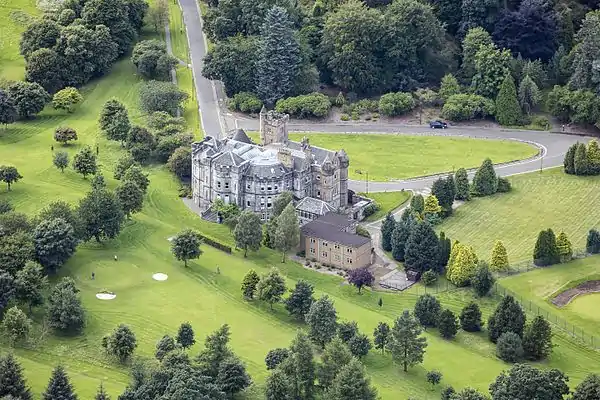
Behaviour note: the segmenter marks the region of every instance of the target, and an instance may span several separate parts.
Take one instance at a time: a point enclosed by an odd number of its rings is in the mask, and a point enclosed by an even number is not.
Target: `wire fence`
[[[509,266],[508,270],[495,273],[498,278],[500,278],[528,272],[537,269],[544,268],[534,264],[533,260],[526,260],[514,263]],[[573,259],[578,259],[585,258],[591,255],[584,249],[573,249]]]

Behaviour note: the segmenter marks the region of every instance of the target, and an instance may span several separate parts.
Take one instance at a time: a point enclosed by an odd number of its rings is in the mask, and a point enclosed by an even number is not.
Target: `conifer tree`
[[[58,365],[53,371],[48,386],[42,396],[43,400],[77,400],[78,398],[74,391],[64,367]]]
[[[395,361],[402,364],[405,373],[409,367],[423,362],[423,358],[427,345],[426,338],[421,336],[422,330],[420,325],[416,318],[411,315],[409,311],[405,310],[396,320],[390,334],[390,339],[387,347]]]
[[[103,384],[101,383],[96,394],[94,398],[94,400],[110,400],[110,396],[108,395],[104,389]]]
[[[300,70],[301,58],[299,45],[294,35],[293,25],[286,10],[278,6],[274,6],[267,13],[261,32],[261,37],[257,67],[258,80],[257,89],[259,95],[266,104],[273,106],[277,100],[290,95]]]
[[[436,197],[441,208],[441,212],[442,216],[449,216],[452,212],[452,207],[454,200],[455,192],[453,176],[449,176],[448,179],[440,178],[435,181],[432,186],[431,191],[432,195]],[[450,178],[452,180],[450,183]],[[427,203],[426,206],[427,209]]]
[[[405,268],[422,273],[430,269],[437,270],[439,257],[439,240],[433,229],[429,223],[423,222],[414,226],[405,247]]]
[[[451,74],[446,74],[442,79],[440,83],[440,89],[438,93],[440,98],[445,102],[453,95],[460,93],[460,86],[456,78]]]
[[[438,299],[433,296],[429,294],[420,295],[415,304],[414,311],[414,315],[419,321],[422,326],[426,328],[429,327],[433,327],[437,326],[438,321],[441,310],[441,305]]]
[[[405,251],[406,243],[410,235],[410,225],[406,222],[400,221],[397,222],[392,234],[392,257],[396,260],[402,262],[405,260]]]
[[[491,160],[488,158],[483,161],[483,163],[476,172],[473,181],[473,188],[475,193],[480,196],[487,196],[496,193],[498,185],[498,179],[496,174]]]
[[[540,231],[534,250],[533,259],[536,266],[546,266],[555,264],[561,261],[556,241],[556,238],[552,229]]]
[[[249,299],[253,299],[256,291],[257,286],[260,280],[260,278],[254,269],[250,269],[246,274],[243,279],[241,288],[244,298]]]
[[[419,215],[423,213],[424,209],[424,199],[422,195],[420,194],[416,194],[411,198],[410,207],[415,213],[419,214]]]
[[[447,265],[450,257],[451,249],[451,240],[444,235],[446,234],[442,231],[439,236],[439,261],[438,263],[439,267],[438,271],[443,271]]]
[[[329,389],[340,370],[353,359],[353,356],[344,342],[339,338],[335,338],[326,345],[321,357],[321,362],[318,366],[317,371],[317,376],[320,386],[325,389]]]
[[[522,80],[519,86],[518,93],[519,103],[523,111],[529,115],[531,112],[540,101],[541,99],[541,94],[539,89],[537,85],[529,75],[526,75]]]
[[[454,284],[458,286],[465,286],[469,284],[471,279],[475,273],[478,262],[478,259],[472,247],[462,245],[459,249],[451,269],[447,274],[447,278]]]
[[[381,245],[384,251],[392,251],[392,237],[394,230],[396,227],[396,223],[394,218],[391,213],[388,213],[385,219],[382,224],[381,229]]]
[[[548,321],[541,316],[536,316],[533,320],[527,327],[524,332],[522,344],[526,357],[531,360],[540,360],[549,356],[552,350],[552,330]]]
[[[309,311],[312,304],[315,300],[313,296],[314,292],[313,286],[308,282],[304,280],[298,280],[291,294],[285,301],[285,307],[291,315],[300,321],[304,321],[306,315]]]
[[[243,211],[238,218],[238,222],[235,227],[234,232],[234,239],[238,248],[244,249],[244,257],[247,257],[247,250],[259,251],[263,237],[262,227],[259,215],[251,211]]]
[[[309,337],[322,348],[333,339],[337,331],[337,313],[332,300],[326,295],[324,295],[313,303],[305,317],[306,322],[309,328]]]
[[[343,366],[337,375],[330,390],[326,393],[326,398],[332,400],[377,400],[377,391],[371,384],[364,367],[358,360],[354,358],[348,363]]]
[[[588,170],[588,163],[586,145],[580,142],[577,146],[574,157],[574,171],[576,175],[587,175],[589,171]]]
[[[423,213],[424,219],[430,223],[434,225],[440,222],[441,218],[440,217],[442,209],[436,196],[432,194],[425,199],[425,203]]]
[[[586,241],[586,249],[587,253],[593,254],[597,254],[600,253],[600,232],[599,232],[595,229],[591,229],[588,234]]]
[[[462,329],[468,332],[476,332],[480,331],[483,324],[482,319],[482,315],[479,307],[476,302],[471,302],[463,308],[459,317],[460,323]]]
[[[377,326],[374,331],[374,342],[375,348],[380,350],[384,353],[387,344],[389,340],[390,328],[388,324],[384,322],[379,322]]]
[[[23,400],[32,400],[33,397],[29,388],[23,375],[23,369],[13,354],[9,353],[3,356],[0,356],[0,398],[3,398],[11,396],[16,399]]]
[[[588,144],[587,149],[587,161],[589,170],[589,174],[594,175],[600,174],[600,147],[596,139],[592,139]]]
[[[293,375],[295,398],[309,399],[313,398],[315,375],[316,377],[314,357],[311,343],[307,335],[299,330],[290,347],[292,354],[283,364],[281,368],[288,372],[288,375]]]
[[[575,174],[575,166],[574,164],[575,154],[578,147],[578,143],[577,143],[570,146],[565,155],[564,162],[563,161],[564,167],[564,169],[565,173],[570,174]]]
[[[447,308],[440,313],[439,317],[438,326],[440,334],[444,339],[451,339],[455,337],[458,331],[458,325],[456,317],[452,311]]]
[[[556,239],[556,243],[561,263],[567,262],[571,260],[573,256],[573,252],[572,245],[567,236],[565,232],[561,232]]]
[[[596,374],[592,373],[587,376],[575,389],[572,396],[571,400],[595,400],[600,398],[600,376]]]
[[[278,368],[273,370],[271,374],[267,378],[265,384],[265,400],[293,400],[293,390],[292,383],[288,377],[283,370]]]
[[[480,261],[477,266],[473,275],[471,278],[471,283],[477,295],[481,297],[487,295],[491,289],[494,284],[495,280],[489,269],[489,267],[486,262]]]
[[[507,252],[502,241],[496,239],[494,246],[492,250],[491,257],[490,270],[497,272],[506,271],[509,269],[509,265]]]
[[[467,172],[465,168],[459,168],[456,172],[454,177],[455,187],[455,199],[458,200],[467,201],[471,199],[470,188],[469,180]]]
[[[512,296],[505,296],[490,317],[488,321],[488,332],[490,340],[495,343],[502,334],[506,332],[511,332],[515,333],[520,337],[522,337],[525,325],[526,317],[521,307]]]
[[[185,322],[180,325],[176,338],[176,341],[178,345],[185,349],[189,348],[195,344],[196,342],[195,338],[195,334],[191,325],[189,322]]]
[[[451,250],[450,254],[446,271],[446,276],[449,277],[452,273],[454,269],[454,267],[458,254],[463,246],[458,240],[455,240],[451,248]]]

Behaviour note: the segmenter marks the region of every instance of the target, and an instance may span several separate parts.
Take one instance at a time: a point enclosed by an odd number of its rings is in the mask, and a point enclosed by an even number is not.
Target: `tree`
[[[437,198],[435,195],[431,194],[425,198],[424,208],[423,215],[426,221],[433,225],[439,223],[442,211],[442,207],[441,207]]]
[[[69,141],[76,140],[78,139],[77,134],[77,133],[73,128],[60,126],[62,127],[57,127],[54,133],[54,138],[55,140],[63,145],[67,145]]]
[[[420,194],[416,194],[411,198],[410,207],[412,210],[418,214],[422,214],[424,212],[425,202],[424,197]]]
[[[97,174],[98,169],[96,155],[92,151],[92,149],[88,146],[86,146],[74,156],[73,163],[73,167],[75,171],[83,175],[84,179],[89,175]]]
[[[135,182],[140,189],[145,193],[148,187],[150,182],[147,174],[145,174],[140,166],[135,164],[127,168],[124,174],[120,179],[126,181],[131,181]]]
[[[436,327],[438,322],[441,310],[441,305],[438,299],[433,296],[429,294],[420,295],[415,304],[414,311],[414,315],[419,321],[422,326],[426,328],[429,327]]]
[[[391,241],[392,253],[392,257],[396,260],[401,262],[405,260],[405,251],[406,243],[410,235],[411,229],[412,224],[402,221],[398,221],[400,222],[395,223],[395,227],[392,233]]]
[[[490,268],[492,271],[499,272],[507,271],[509,269],[509,265],[507,252],[502,241],[496,240],[493,247],[491,255],[491,259]]]
[[[48,284],[47,278],[44,274],[43,268],[39,264],[29,261],[22,270],[18,271],[14,281],[15,291],[15,295],[18,300],[28,305],[30,313],[32,312],[32,307],[42,305],[44,301],[43,293]]]
[[[101,383],[96,394],[94,398],[94,400],[110,400],[110,396],[108,395],[104,389],[102,381]]]
[[[521,82],[518,89],[518,98],[521,109],[529,115],[534,108],[538,105],[541,100],[541,94],[539,88],[529,75],[526,75]]]
[[[45,106],[50,100],[50,96],[43,87],[37,83],[18,81],[8,86],[8,95],[12,100],[15,106],[19,118],[27,119],[41,112]]]
[[[451,339],[455,337],[458,330],[458,325],[456,317],[452,311],[445,309],[439,315],[438,327],[441,335],[444,339]]]
[[[189,96],[187,93],[181,90],[174,84],[170,82],[156,81],[152,80],[143,83],[140,88],[140,106],[143,111],[147,113],[151,113],[159,111],[164,111],[173,116],[177,115],[177,110],[181,108],[182,104]]]
[[[551,229],[540,231],[534,248],[533,259],[536,266],[544,266],[556,264],[560,261],[560,256],[559,251],[554,233]]]
[[[193,259],[197,259],[203,253],[199,246],[202,242],[202,238],[199,233],[191,229],[187,229],[182,231],[173,238],[171,246],[171,251],[178,261],[184,261],[184,265],[187,269],[187,261]]]
[[[53,164],[59,169],[60,169],[63,173],[65,168],[67,168],[69,164],[69,160],[68,153],[64,151],[58,151],[54,153],[53,160]]]
[[[68,113],[72,113],[76,105],[77,105],[83,101],[83,97],[77,89],[73,87],[67,87],[54,94],[52,98],[52,105],[54,109],[67,111]]]
[[[327,398],[333,400],[377,400],[377,391],[371,384],[363,365],[357,359],[352,359],[348,364],[344,365],[337,375],[330,389],[327,393]]]
[[[265,400],[292,400],[293,398],[292,392],[293,394],[292,382],[290,382],[289,377],[280,369],[278,368],[273,370],[271,374],[267,378],[265,384]]]
[[[54,400],[58,399],[65,400],[77,400],[78,396],[74,393],[74,389],[64,368],[62,365],[58,365],[53,371],[46,390],[42,395],[42,400]]]
[[[456,173],[454,178],[455,186],[455,199],[458,200],[467,201],[471,199],[470,188],[469,181],[466,169],[462,168],[459,168]]]
[[[572,400],[593,400],[600,397],[600,378],[598,375],[591,373],[578,385],[576,387],[574,391],[572,396]]]
[[[383,354],[385,350],[389,341],[390,335],[390,328],[388,324],[384,322],[379,322],[377,327],[375,328],[373,336],[374,336],[374,342],[375,348],[381,350]]]
[[[502,82],[496,101],[496,120],[502,125],[516,125],[520,124],[522,117],[522,111],[518,100],[514,81],[511,75],[507,74]]]
[[[243,279],[241,288],[244,298],[249,299],[253,299],[259,282],[260,278],[254,269],[250,269],[246,274]]]
[[[600,253],[600,232],[594,229],[591,229],[588,234],[587,238],[586,239],[586,249],[587,253],[594,254]]]
[[[80,202],[77,211],[78,218],[81,223],[81,239],[86,242],[94,237],[98,243],[103,239],[113,239],[118,235],[121,229],[124,218],[124,214],[120,204],[114,193],[104,189],[91,190]]]
[[[127,325],[121,324],[109,335],[102,338],[102,345],[108,354],[117,358],[118,358],[121,363],[124,363],[131,357],[137,346],[137,341],[134,333]]]
[[[530,324],[526,328],[523,337],[523,349],[526,357],[531,360],[540,360],[548,357],[552,351],[552,330],[548,321],[541,316],[536,316]]]
[[[478,305],[474,302],[470,302],[468,305],[463,308],[459,317],[460,323],[462,329],[468,332],[476,332],[480,331],[483,324],[482,319],[482,315]]]
[[[30,319],[18,307],[14,306],[7,310],[4,314],[2,322],[2,329],[5,335],[13,345],[17,343],[25,340],[28,338],[32,323]]]
[[[434,370],[432,370],[427,372],[426,376],[427,382],[431,384],[432,388],[439,384],[441,382],[442,378],[442,373],[438,371]]]
[[[234,395],[248,387],[252,382],[252,381],[249,375],[246,371],[245,366],[239,358],[234,355],[230,355],[221,362],[216,380],[221,390],[230,396]]]
[[[0,124],[8,125],[14,122],[17,118],[18,114],[16,106],[11,98],[6,91],[0,89]]]
[[[476,194],[480,196],[487,196],[496,193],[498,185],[498,179],[491,160],[488,158],[483,161],[483,162],[475,174],[473,181],[473,189]]]
[[[486,296],[494,285],[495,280],[486,262],[480,261],[477,266],[475,270],[473,275],[470,280],[474,290],[479,297]]]
[[[428,270],[437,270],[439,257],[439,243],[437,235],[429,223],[418,223],[411,231],[411,233],[406,243],[405,252],[405,268],[422,273]]]
[[[164,335],[159,341],[156,345],[155,356],[161,362],[167,354],[177,349],[177,345],[174,338],[168,335]]]
[[[330,389],[337,375],[345,365],[349,363],[353,358],[352,354],[344,342],[339,338],[334,338],[326,345],[321,357],[321,362],[318,366],[316,375],[320,386],[325,390]]]
[[[315,367],[312,346],[309,339],[305,333],[299,331],[292,342],[290,349],[293,355],[285,360],[281,368],[286,371],[293,384],[293,389],[291,393],[297,398],[312,399],[314,395]]]
[[[423,273],[421,277],[421,283],[426,286],[430,286],[434,284],[437,281],[438,277],[437,273],[431,270],[428,270]]]
[[[55,273],[75,252],[78,242],[72,226],[62,219],[45,220],[41,221],[35,229],[33,237],[36,257],[36,260],[50,272]]]
[[[349,349],[353,356],[360,358],[366,356],[372,347],[371,341],[367,335],[363,333],[358,333],[349,340],[347,344]]]
[[[23,368],[12,353],[8,353],[5,355],[0,357],[0,381],[2,384],[0,387],[0,398],[13,398],[21,400],[33,400],[33,396],[23,375]]]
[[[576,148],[573,162],[574,170],[575,175],[586,175],[589,173],[587,153],[585,144],[579,143]]]
[[[447,179],[441,178],[437,179],[432,185],[431,194],[436,197],[441,207],[441,213],[444,218],[452,214],[452,206],[454,201],[455,195],[454,179],[451,174]]]
[[[449,237],[448,239],[443,231],[439,234],[439,259],[438,263],[439,267],[438,271],[443,271],[448,264],[451,251],[451,241]],[[437,274],[433,271],[429,270],[433,273],[436,274],[435,278],[437,279]]]
[[[20,45],[20,52],[27,60],[35,50],[45,48],[53,48],[60,35],[60,26],[53,20],[49,18],[43,18],[41,19],[32,21],[32,23],[28,25],[21,38]]]
[[[277,217],[277,226],[274,239],[276,248],[282,252],[282,262],[285,262],[285,257],[287,252],[298,245],[299,241],[299,228],[298,221],[294,206],[290,203],[285,208],[279,217]]]
[[[5,182],[9,192],[11,189],[11,184],[19,181],[23,177],[14,166],[0,165],[0,181]]]
[[[15,290],[15,286],[14,279],[10,273],[0,270],[0,311],[4,310],[4,308],[8,305],[9,301],[13,298]]]
[[[167,165],[170,171],[175,174],[178,178],[182,180],[191,176],[192,165],[191,156],[191,148],[186,146],[177,148],[169,158],[167,162]]]
[[[315,301],[313,296],[314,292],[313,286],[308,282],[304,280],[299,280],[296,284],[289,297],[285,301],[285,307],[289,314],[300,321],[304,321],[306,315],[309,311],[314,301]]]
[[[471,80],[476,72],[475,60],[476,54],[479,50],[481,46],[493,44],[490,34],[483,28],[478,26],[469,29],[464,38],[462,44],[463,51],[462,58],[461,73],[465,80]]]
[[[244,257],[246,257],[248,249],[256,251],[260,248],[263,234],[261,222],[259,216],[255,213],[251,211],[243,211],[239,216],[237,225],[234,230],[234,237],[237,247],[244,250]]]
[[[276,369],[279,365],[289,357],[291,353],[289,349],[285,348],[277,348],[269,351],[265,359],[265,363],[268,370]]]
[[[349,270],[347,275],[348,279],[348,282],[358,288],[359,294],[361,293],[361,289],[365,286],[371,287],[376,279],[368,267],[360,267],[362,268],[357,268]]]
[[[134,181],[128,180],[123,180],[119,186],[115,190],[115,194],[127,219],[129,219],[132,213],[136,213],[142,210],[144,198],[144,192]]]
[[[565,155],[564,162],[564,169],[565,173],[570,174],[575,174],[575,168],[574,164],[575,154],[579,144],[577,143],[570,146]]]
[[[396,227],[396,223],[391,213],[388,213],[382,224],[381,229],[381,245],[384,251],[392,251],[392,238],[393,232]],[[412,206],[412,199],[411,204]]]
[[[217,377],[221,363],[234,354],[228,346],[230,338],[230,330],[229,325],[225,324],[206,337],[205,342],[205,346],[196,359],[199,368],[203,375],[209,376],[215,378]]]
[[[597,90],[598,86],[597,75],[594,65],[597,61],[598,53],[600,25],[600,13],[596,11],[587,13],[575,38],[577,43],[571,52],[570,58],[572,58],[572,74],[569,80],[569,86],[575,89],[593,88]]]
[[[26,262],[34,257],[34,249],[31,235],[20,229],[13,232],[10,225],[11,217],[20,214],[13,211],[5,214],[0,214],[0,225],[5,233],[0,239],[0,269],[14,275],[25,266]],[[31,229],[28,222],[25,229]]]
[[[447,278],[454,284],[458,286],[465,286],[471,283],[471,281],[477,269],[478,259],[476,254],[471,246],[466,246],[461,244],[461,245],[455,247],[458,249],[451,265],[449,261],[449,266],[447,270]],[[452,259],[452,253],[450,258]]]
[[[556,369],[540,370],[525,364],[516,364],[507,371],[503,371],[490,386],[490,391],[493,400],[527,400],[539,398],[543,392],[543,399],[552,400],[562,400],[565,395],[569,393],[569,388],[567,384],[568,378],[560,371]]]
[[[571,260],[573,256],[573,251],[571,243],[566,234],[567,233],[561,232],[556,240],[556,244],[558,251],[560,262],[567,262]]]
[[[167,51],[165,43],[157,40],[145,40],[137,43],[133,50],[131,60],[136,67],[138,72],[143,78],[147,79],[168,80],[171,69],[177,65],[177,59],[170,55]]]
[[[505,78],[510,72],[510,65],[511,55],[508,49],[499,50],[495,44],[488,44],[480,47],[475,54],[475,69],[476,73],[473,77],[471,85],[475,92],[475,94],[489,98],[496,98]]]
[[[52,290],[49,299],[48,316],[49,326],[54,329],[66,333],[75,333],[79,332],[83,329],[85,322],[85,312],[78,294],[79,290],[75,286],[75,282],[70,278],[63,278]]]
[[[526,317],[521,307],[512,296],[505,296],[490,317],[488,321],[488,332],[490,340],[495,343],[502,334],[506,332],[513,332],[522,338]]]
[[[86,2],[82,10],[81,15],[84,24],[88,26],[104,25],[109,28],[113,40],[118,46],[118,54],[123,55],[131,49],[131,44],[135,41],[137,31],[141,28],[143,17],[148,6],[142,3],[139,7],[135,7],[136,3],[123,0],[92,0]]]
[[[517,362],[522,358],[524,353],[521,338],[516,333],[510,332],[505,332],[500,335],[497,341],[497,356],[504,361],[509,363],[513,363]]]
[[[44,89],[50,93],[54,93],[64,87],[65,83],[63,79],[62,64],[65,59],[55,51],[49,48],[41,48],[32,52],[29,57],[26,64],[26,80],[30,82],[36,82],[41,85]],[[5,118],[0,115],[0,123],[8,123]],[[16,109],[13,109],[13,120],[16,118]],[[0,93],[0,104],[2,104],[2,96]],[[0,110],[4,109],[0,105]]]
[[[440,83],[440,88],[438,94],[441,100],[445,101],[451,96],[460,93],[460,86],[457,80],[451,73],[444,75]]]
[[[158,33],[159,29],[163,29],[169,18],[169,8],[167,0],[158,0],[153,7],[148,10],[148,14],[149,18],[153,25],[156,32]]]
[[[273,308],[273,304],[281,301],[282,297],[286,290],[285,280],[277,268],[272,268],[268,273],[262,276],[257,286],[258,294],[258,299],[269,303],[272,310]]]
[[[109,139],[124,143],[131,126],[129,119],[128,112],[125,106],[119,101],[113,98],[108,100],[103,106],[99,118],[99,125],[101,130],[106,134]]]
[[[475,389],[467,387],[450,397],[451,400],[488,400],[488,397]]]
[[[185,349],[189,348],[195,344],[194,332],[190,323],[189,322],[185,322],[180,325],[176,338],[176,341],[178,345]]]
[[[408,367],[423,362],[423,358],[427,344],[425,338],[420,335],[422,331],[419,323],[416,318],[411,315],[409,311],[405,310],[396,320],[390,334],[390,338],[387,347],[396,362],[402,363],[404,372],[407,372]]]
[[[356,321],[346,321],[339,324],[337,328],[338,330],[338,335],[343,342],[347,344],[351,338],[358,334],[358,325]]]
[[[454,396],[456,395],[456,391],[455,390],[452,386],[448,385],[444,387],[441,392],[441,400],[454,400]]]
[[[309,328],[309,337],[322,348],[333,339],[337,330],[337,312],[334,307],[333,302],[327,295],[324,295],[313,303],[305,317],[306,322]]]
[[[274,217],[278,217],[293,199],[293,193],[289,191],[284,191],[274,199],[273,204],[273,209],[272,214]]]

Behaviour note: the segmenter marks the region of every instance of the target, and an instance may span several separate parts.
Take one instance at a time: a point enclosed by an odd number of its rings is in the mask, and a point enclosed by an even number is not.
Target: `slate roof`
[[[334,212],[335,208],[326,202],[322,200],[311,197],[305,197],[296,205],[296,209],[302,211],[308,212],[314,214],[323,215],[329,212]]]
[[[252,140],[249,138],[243,129],[236,129],[238,130],[234,130],[231,134],[231,138],[236,141],[249,144],[253,144]]]
[[[241,157],[233,152],[225,152],[227,153],[223,153],[215,158],[214,162],[218,164],[218,165],[227,166],[237,166],[244,162],[245,160]]]
[[[352,223],[346,216],[331,212],[326,214],[308,223],[301,227],[301,231],[304,236],[316,237],[329,242],[338,243],[350,247],[357,248],[371,242],[370,238],[365,237],[358,235],[345,232],[342,230]]]

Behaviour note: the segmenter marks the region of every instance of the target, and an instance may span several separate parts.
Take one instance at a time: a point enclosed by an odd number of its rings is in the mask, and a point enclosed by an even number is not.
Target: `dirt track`
[[[574,298],[578,296],[583,294],[594,293],[600,292],[600,280],[591,280],[583,283],[574,288],[572,288],[560,293],[551,300],[553,304],[559,307],[563,307],[570,303]]]

